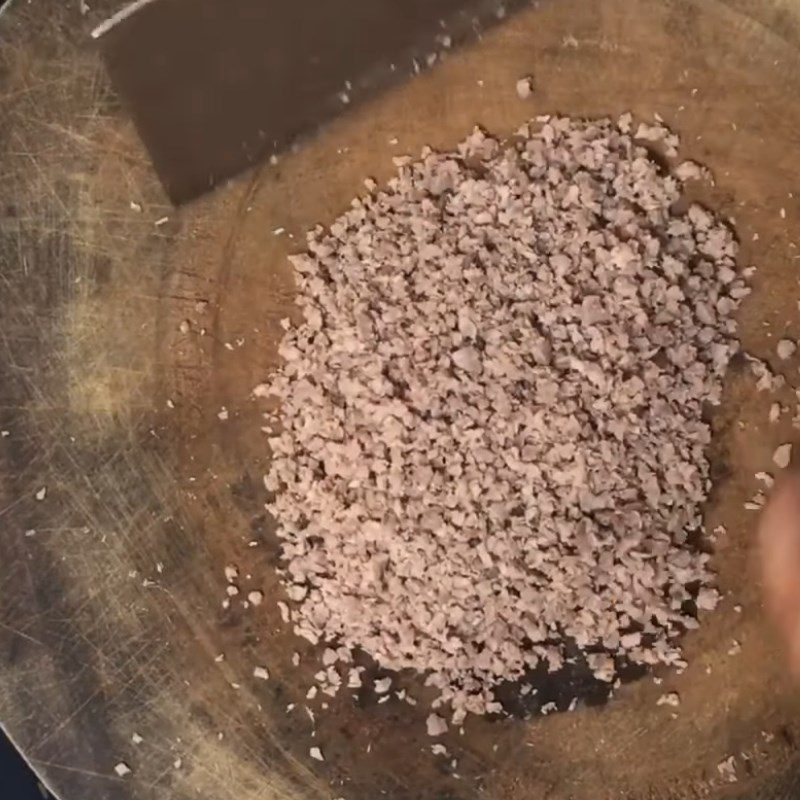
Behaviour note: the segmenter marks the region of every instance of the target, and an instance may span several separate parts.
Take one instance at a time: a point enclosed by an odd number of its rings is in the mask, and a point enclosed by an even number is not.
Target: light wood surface
[[[275,605],[277,547],[262,505],[267,450],[249,391],[274,364],[280,318],[291,312],[293,286],[285,258],[313,223],[332,221],[370,175],[383,182],[392,172],[390,155],[455,144],[477,122],[502,135],[537,113],[660,115],[684,137],[684,154],[710,166],[717,182],[704,198],[736,219],[744,263],[756,264],[755,291],[740,313],[743,342],[751,352],[773,359],[775,341],[785,334],[800,338],[800,6],[793,0],[616,0],[556,2],[522,13],[440,67],[347,116],[275,167],[265,166],[178,213],[168,206],[86,33],[105,11],[100,1],[82,18],[77,3],[19,1],[0,21],[0,425],[0,545],[0,720],[42,778],[64,800],[190,800],[488,798],[568,800],[727,797],[777,799],[798,796],[798,690],[785,678],[780,649],[762,615],[754,558],[754,516],[742,509],[777,444],[794,436],[788,414],[778,427],[766,423],[771,398],[755,392],[740,363],[731,370],[722,407],[713,412],[715,486],[707,521],[729,528],[718,540],[715,561],[726,602],[685,640],[690,666],[682,676],[666,672],[661,687],[646,679],[623,688],[609,705],[525,722],[473,720],[446,742],[458,763],[455,771],[430,753],[423,708],[339,698],[318,718],[315,738],[301,702],[315,668],[306,647],[285,631]],[[267,598],[260,609],[224,608],[224,565],[232,561]],[[715,766],[730,755],[737,756],[739,784],[723,787]],[[537,88],[529,101],[516,98],[515,81],[532,73]],[[680,708],[657,707],[657,698],[668,689],[680,692]],[[254,680],[252,669],[268,665],[271,681]],[[800,383],[796,362],[785,366],[791,386]],[[307,757],[314,743],[326,754],[322,765]],[[295,649],[305,656],[299,671],[290,666]],[[121,779],[113,771],[120,761],[133,771]],[[728,655],[735,638],[742,653]]]

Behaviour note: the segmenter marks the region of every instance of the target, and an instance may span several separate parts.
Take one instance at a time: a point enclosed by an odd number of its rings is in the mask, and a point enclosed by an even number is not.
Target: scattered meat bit
[[[740,654],[742,649],[741,643],[737,640],[733,640],[732,645],[728,651],[728,655],[732,655],[732,656]]]
[[[774,484],[774,479],[772,475],[766,472],[761,471],[755,473],[755,478],[763,483],[767,489],[771,488]]]
[[[120,762],[115,765],[114,770],[117,776],[124,777],[130,774],[131,770],[129,766],[124,762]]]
[[[744,509],[752,511],[759,511],[765,506],[766,499],[765,492],[759,491],[748,501],[744,503]]]
[[[426,718],[426,727],[428,735],[432,737],[443,735],[447,731],[448,726],[445,720],[436,714],[432,713]]]
[[[778,357],[782,360],[790,359],[795,353],[797,349],[797,345],[795,341],[786,338],[779,340],[776,346],[776,350]]]
[[[263,592],[257,590],[253,590],[248,592],[247,599],[252,606],[257,607],[262,604],[263,598]]]
[[[144,741],[142,736],[136,732],[135,731],[132,735],[131,739],[132,743],[136,744],[140,744]]]
[[[688,160],[684,161],[675,168],[674,173],[681,181],[700,180],[710,180],[710,173],[707,168],[693,161]]]
[[[47,486],[43,486],[35,492],[35,498],[37,501],[41,501],[45,499],[47,492]]]
[[[374,689],[377,694],[384,694],[388,692],[392,684],[392,680],[389,676],[384,678],[374,680]]]
[[[239,573],[238,568],[234,565],[230,564],[225,566],[224,571],[225,577],[228,582],[232,583],[237,580]]]
[[[738,778],[736,773],[735,758],[734,756],[730,756],[717,765],[717,770],[720,776],[726,781],[730,783],[734,783],[738,781]]]
[[[325,761],[323,754],[320,748],[315,746],[309,749],[309,754],[312,759],[322,762]]]
[[[756,387],[758,391],[767,391],[774,392],[785,386],[785,378],[781,375],[775,374],[765,362],[747,353],[744,353],[745,360],[749,363],[750,369],[752,373],[757,379]]]
[[[533,89],[533,79],[529,76],[521,78],[516,82],[516,93],[521,100],[526,100],[531,96]]]
[[[663,695],[658,699],[657,704],[659,706],[666,705],[676,707],[680,705],[680,698],[677,692],[670,692]]]
[[[290,623],[290,612],[287,604],[282,601],[278,601],[277,604],[283,623]]]
[[[720,594],[716,589],[708,587],[702,587],[698,592],[695,602],[698,609],[708,611],[713,611],[719,603],[720,599]]]
[[[771,404],[769,414],[769,419],[770,423],[776,423],[779,419],[783,410],[781,405],[778,401]]]
[[[354,668],[349,671],[348,676],[348,680],[347,684],[348,688],[359,688],[362,686],[362,682],[360,670],[358,668]]]
[[[780,469],[784,469],[788,467],[791,461],[792,449],[792,443],[785,443],[776,448],[773,454],[773,461]]]
[[[258,679],[265,680],[269,680],[270,675],[268,669],[262,666],[256,666],[253,672],[253,676]]]

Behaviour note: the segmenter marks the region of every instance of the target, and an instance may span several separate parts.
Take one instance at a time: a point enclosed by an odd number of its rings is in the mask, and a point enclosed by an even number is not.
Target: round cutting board
[[[800,5],[794,0],[565,0],[525,11],[433,70],[343,117],[278,165],[265,165],[179,212],[169,207],[88,38],[78,3],[18,1],[0,21],[0,465],[0,721],[46,783],[63,799],[184,800],[478,798],[573,800],[725,797],[774,799],[797,796],[800,776],[795,747],[800,704],[762,611],[753,537],[755,517],[743,504],[759,489],[753,473],[770,469],[774,447],[792,439],[797,362],[775,362],[775,342],[784,335],[800,338]],[[393,172],[391,156],[454,145],[478,123],[502,137],[536,114],[615,115],[628,110],[649,120],[656,112],[683,137],[682,154],[710,167],[716,185],[696,188],[699,197],[735,220],[743,265],[758,266],[740,318],[743,346],[787,373],[787,386],[775,396],[757,391],[743,361],[731,365],[722,406],[711,410],[714,489],[707,508],[708,529],[724,526],[713,547],[724,603],[684,640],[690,666],[681,675],[667,671],[627,684],[607,704],[526,720],[472,719],[444,739],[450,758],[432,755],[423,708],[351,692],[305,709],[305,694],[317,667],[312,650],[281,622],[274,568],[280,557],[261,482],[269,458],[259,407],[249,392],[275,366],[281,319],[296,313],[287,254],[302,248],[304,230],[343,211],[369,175],[383,183]],[[237,564],[239,594],[226,603],[226,564]],[[515,93],[517,78],[532,74],[536,90],[523,102]],[[790,410],[770,426],[768,409],[777,398]],[[656,704],[666,691],[679,692],[679,707]],[[716,768],[733,756],[734,784]],[[264,593],[261,606],[241,603],[253,590]],[[269,668],[269,681],[253,677],[255,666]],[[317,745],[325,762],[308,757]]]

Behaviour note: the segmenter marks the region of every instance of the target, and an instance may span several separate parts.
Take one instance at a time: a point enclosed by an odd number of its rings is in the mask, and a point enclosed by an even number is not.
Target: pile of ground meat
[[[683,664],[678,636],[698,624],[695,609],[713,609],[717,601],[707,558],[687,541],[702,526],[701,507],[710,489],[706,449],[711,435],[702,410],[720,399],[722,376],[738,345],[733,315],[748,290],[737,270],[735,237],[725,222],[697,204],[677,212],[683,181],[705,175],[692,161],[664,169],[641,144],[643,140],[675,157],[676,137],[659,124],[633,128],[629,114],[617,121],[540,117],[504,143],[477,129],[453,152],[424,151],[418,160],[398,159],[398,173],[385,188],[358,199],[328,228],[309,233],[307,253],[293,258],[304,322],[287,328],[279,351],[285,364],[256,393],[278,398],[281,418],[271,437],[270,508],[278,521],[295,632],[326,647],[320,683],[330,693],[359,679],[349,659],[359,649],[384,668],[423,672],[456,723],[467,714],[501,711],[493,689],[544,662],[551,671],[562,667],[567,642],[577,643],[597,679],[613,682],[620,657],[637,664]]]

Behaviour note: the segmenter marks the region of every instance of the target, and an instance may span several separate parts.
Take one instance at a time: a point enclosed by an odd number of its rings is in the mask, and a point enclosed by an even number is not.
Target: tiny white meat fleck
[[[315,746],[310,748],[309,753],[310,757],[315,760],[322,762],[325,760],[322,752],[320,748]]]
[[[533,91],[533,81],[530,76],[526,76],[519,79],[516,83],[516,91],[517,95],[521,100],[525,100],[529,98]]]
[[[788,467],[791,461],[792,451],[792,443],[784,443],[775,449],[773,456],[773,461],[780,469],[784,469]]]
[[[426,728],[429,736],[434,737],[443,735],[448,729],[447,722],[441,717],[436,714],[432,713],[426,718]]]
[[[247,593],[247,598],[248,602],[253,606],[257,607],[262,604],[263,598],[263,593],[259,590],[253,590]]]
[[[795,353],[797,349],[797,345],[796,342],[790,339],[782,338],[784,339],[779,340],[776,346],[776,350],[778,357],[782,360],[786,360],[792,357]]]
[[[663,695],[658,699],[657,704],[659,706],[666,705],[676,707],[680,705],[680,698],[677,692],[670,692]]]

